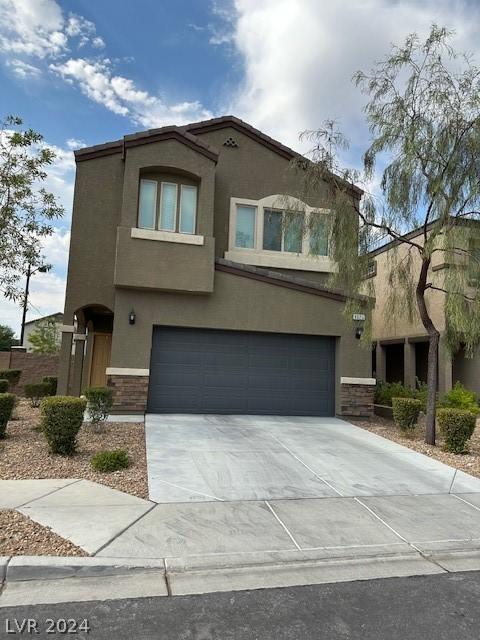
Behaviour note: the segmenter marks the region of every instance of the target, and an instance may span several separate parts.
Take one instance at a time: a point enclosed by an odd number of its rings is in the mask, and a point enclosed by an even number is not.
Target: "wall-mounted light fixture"
[[[130,325],[134,325],[136,320],[136,315],[133,309],[132,309],[129,314],[129,323]]]
[[[366,319],[366,318],[365,314],[355,313],[357,314],[353,314],[353,320],[355,324],[355,335],[356,339],[360,340],[362,336],[364,331],[364,323]]]

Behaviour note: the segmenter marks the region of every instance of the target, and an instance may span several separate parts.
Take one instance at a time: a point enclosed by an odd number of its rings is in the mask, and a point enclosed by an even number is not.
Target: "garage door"
[[[148,411],[156,413],[198,413],[334,416],[335,354],[335,338],[233,331],[155,327],[153,334],[150,373]]]

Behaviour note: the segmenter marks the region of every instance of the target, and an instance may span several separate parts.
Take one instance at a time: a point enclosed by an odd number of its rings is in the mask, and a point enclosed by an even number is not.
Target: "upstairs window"
[[[235,246],[238,247],[252,249],[255,247],[255,232],[257,211],[257,207],[238,205],[236,213]]]
[[[263,240],[263,249],[271,251],[282,251],[294,253],[301,253],[304,230],[304,215],[300,213],[287,212],[265,208],[264,213]]]
[[[150,180],[141,180],[139,203],[139,214],[138,225],[140,228],[151,229],[155,229],[156,215],[157,187],[157,182]]]
[[[197,200],[197,186],[187,185],[148,179],[140,179],[138,219],[138,227],[146,229],[158,229],[163,231],[195,234],[196,230]]]

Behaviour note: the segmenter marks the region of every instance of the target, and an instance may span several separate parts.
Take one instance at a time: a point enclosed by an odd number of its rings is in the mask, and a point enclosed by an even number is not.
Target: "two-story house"
[[[227,116],[181,127],[171,126],[126,136],[120,140],[78,150],[75,155],[77,165],[58,393],[78,395],[86,385],[112,385],[116,413],[156,412],[301,415],[368,414],[372,397],[371,358],[369,350],[361,347],[355,329],[344,316],[345,295],[324,285],[335,265],[329,255],[325,202],[329,186],[326,182],[309,203],[296,199],[301,190],[301,176],[288,169],[295,152],[235,117]],[[284,223],[290,215],[314,217],[301,227]],[[72,341],[76,349],[72,365],[69,359]],[[362,197],[361,189],[351,188],[356,199]],[[361,313],[366,300],[359,298],[357,310]],[[288,194],[288,212],[281,207]],[[73,382],[69,387],[70,366]]]
[[[415,388],[416,379],[426,383],[427,375],[428,335],[417,313],[411,319],[400,309],[392,309],[389,293],[391,286],[388,276],[393,266],[399,263],[408,253],[414,258],[413,272],[420,271],[420,260],[418,252],[406,244],[402,244],[392,241],[370,253],[370,258],[368,278],[373,278],[376,303],[372,318],[373,356],[372,369],[377,379],[389,382],[400,382]],[[445,311],[446,294],[439,289],[445,289],[445,278],[448,270],[455,267],[466,269],[466,295],[474,295],[468,286],[469,256],[475,258],[475,247],[469,247],[468,254],[459,253],[449,260],[443,248],[442,238],[438,237],[436,242],[437,250],[432,255],[429,279],[439,290],[431,288],[426,293],[427,306],[433,321],[440,334],[438,370],[438,389],[441,394],[451,389],[457,380],[467,388],[480,394],[480,351],[472,358],[467,357],[462,347],[457,353],[452,354],[446,345],[445,334],[447,327],[447,319]],[[459,227],[458,247],[465,242],[476,243],[480,249],[480,228],[478,241],[474,240],[475,234],[468,233],[469,241]],[[406,234],[406,238],[423,245],[423,227]],[[477,229],[478,223],[473,220],[464,220],[461,226],[474,225]],[[426,228],[430,233],[434,222]]]

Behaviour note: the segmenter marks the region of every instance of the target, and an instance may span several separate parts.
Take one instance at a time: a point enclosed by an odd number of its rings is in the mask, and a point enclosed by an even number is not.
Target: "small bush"
[[[42,383],[43,382],[49,385],[49,391],[47,395],[51,396],[55,396],[57,391],[57,384],[58,380],[57,377],[53,376],[47,376],[42,379]]]
[[[455,453],[462,453],[466,451],[468,441],[473,434],[476,423],[476,416],[470,411],[466,409],[446,408],[442,408],[437,411],[437,417],[441,433],[444,437],[446,450]]]
[[[405,397],[410,398],[414,397],[415,391],[409,387],[404,386],[402,383],[398,382],[390,383],[379,381],[375,391],[375,403],[378,404],[388,406],[392,406],[392,398],[398,398]]]
[[[129,467],[130,463],[127,452],[122,449],[108,450],[100,452],[91,458],[91,465],[96,471],[105,472],[111,472],[127,468]]]
[[[7,392],[9,387],[9,383],[7,379],[1,379],[0,377],[0,393],[5,393]]]
[[[413,398],[405,398],[402,397],[398,398],[392,398],[393,415],[395,423],[398,427],[404,431],[414,430],[419,414],[422,408],[422,404],[420,400]]]
[[[12,413],[15,406],[16,398],[15,394],[5,393],[0,393],[0,439],[5,438],[8,421],[11,419]]]
[[[5,370],[0,370],[0,379],[4,379],[8,380],[9,386],[10,388],[18,384],[21,374],[21,370],[15,369],[7,369]]]
[[[33,407],[38,407],[42,398],[50,395],[50,384],[45,382],[41,382],[39,383],[32,383],[24,385],[24,392],[26,397],[30,399],[31,405]]]
[[[85,390],[84,394],[88,402],[88,412],[93,424],[96,425],[106,420],[111,410],[113,402],[113,390],[108,387],[89,387]]]
[[[440,407],[445,408],[463,409],[469,411],[475,415],[479,414],[479,407],[477,394],[471,391],[468,391],[460,382],[456,382],[455,386],[448,392],[444,395],[439,404]]]
[[[83,422],[84,413],[86,406],[86,402],[84,399],[67,396],[45,397],[41,403],[41,428],[44,433],[51,452],[63,455],[72,455],[76,449],[76,437]]]

